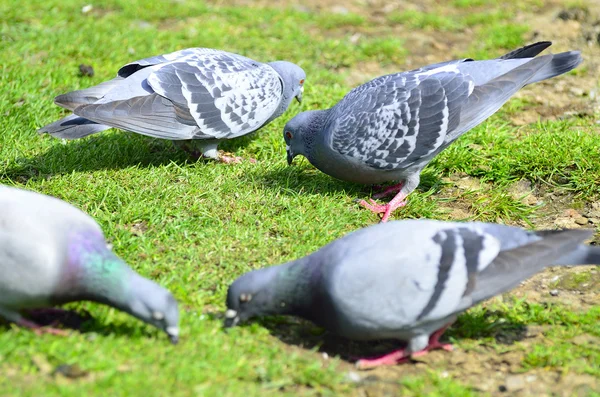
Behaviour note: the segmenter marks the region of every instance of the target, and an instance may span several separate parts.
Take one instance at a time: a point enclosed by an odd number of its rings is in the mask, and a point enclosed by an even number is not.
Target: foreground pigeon
[[[42,327],[23,316],[30,309],[39,309],[81,300],[87,300],[106,304],[128,313],[166,332],[174,344],[178,341],[178,305],[171,293],[154,282],[140,276],[108,248],[101,229],[93,219],[74,207],[58,199],[28,191],[0,185],[0,286],[0,317],[38,332],[60,334],[64,331]]]
[[[593,230],[527,231],[520,228],[488,223],[464,223],[427,220],[409,220],[382,223],[356,231],[303,258],[280,265],[253,271],[238,278],[229,288],[227,296],[226,326],[233,326],[251,317],[278,314],[296,315],[312,321],[332,332],[350,339],[361,340],[396,339],[407,342],[407,347],[378,358],[360,360],[357,364],[362,368],[403,362],[437,348],[451,349],[450,345],[439,343],[439,337],[461,312],[480,302],[513,288],[522,281],[551,265],[600,264],[600,247],[585,246],[581,242],[593,234]]]
[[[173,140],[188,150],[190,140],[198,140],[199,151],[206,157],[229,162],[241,159],[222,155],[216,149],[220,141],[243,136],[259,129],[285,112],[294,97],[300,102],[302,98],[303,86],[306,75],[300,67],[290,62],[280,61],[264,64],[236,54],[205,48],[191,48],[167,54],[135,61],[122,67],[115,78],[90,88],[61,95],[55,98],[55,103],[75,113],[40,129],[40,133],[47,133],[59,138],[73,139],[82,137],[114,127],[157,138]]]
[[[405,199],[419,184],[421,171],[434,157],[459,137],[492,115],[514,94],[525,85],[554,77],[574,69],[582,60],[579,52],[575,51],[532,58],[549,46],[551,42],[540,42],[514,51],[498,59],[479,61],[465,59],[430,65],[416,70],[379,77],[351,91],[335,106],[326,110],[317,110],[300,113],[287,123],[283,131],[287,149],[287,160],[290,165],[295,156],[303,154],[318,170],[342,180],[366,184],[378,184],[390,181],[401,181],[373,197],[378,198],[394,193],[398,193],[387,205],[379,205],[373,200],[360,203],[375,213],[383,213],[382,222],[386,221],[394,209],[405,205]]]

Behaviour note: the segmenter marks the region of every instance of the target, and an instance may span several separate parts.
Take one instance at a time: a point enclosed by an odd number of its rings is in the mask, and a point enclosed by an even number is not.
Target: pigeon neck
[[[310,311],[314,302],[318,295],[314,289],[318,288],[320,273],[318,263],[310,261],[310,255],[282,265],[277,275],[278,279],[275,283],[277,287],[272,300],[277,307],[278,314],[284,314],[299,315],[305,318]]]
[[[294,83],[292,78],[288,72],[277,62],[272,62],[268,64],[279,74],[282,87],[282,95],[280,103],[278,108],[264,124],[265,125],[276,118],[282,115],[287,109],[291,103],[294,98]]]
[[[127,303],[128,299],[126,287],[130,280],[131,276],[136,275],[122,260],[109,250],[101,233],[97,231],[90,232],[75,232],[69,237],[68,256],[68,264],[61,285],[60,300],[65,302],[76,299],[84,299],[106,304],[128,312]]]
[[[320,145],[315,145],[328,115],[329,110],[315,110],[309,112],[308,119],[306,120],[305,129],[303,129],[302,136],[304,150],[304,154],[310,161],[315,148]]]

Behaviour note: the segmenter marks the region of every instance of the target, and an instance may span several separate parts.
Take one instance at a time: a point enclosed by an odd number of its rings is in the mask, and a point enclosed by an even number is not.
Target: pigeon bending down
[[[300,113],[287,123],[284,129],[288,164],[298,155],[304,155],[318,170],[342,180],[366,184],[378,184],[390,181],[401,181],[396,185],[389,187],[373,197],[378,198],[397,193],[387,205],[378,205],[372,198],[369,204],[363,200],[361,204],[376,213],[383,213],[382,222],[386,222],[392,211],[406,204],[405,198],[419,185],[421,171],[434,157],[459,137],[492,115],[514,94],[523,86],[554,77],[572,70],[582,62],[579,51],[534,57],[549,46],[551,42],[540,42],[516,50],[497,59],[479,61],[464,59],[435,64],[407,72],[388,75],[377,78],[352,90],[335,106],[326,110],[316,110]]]
[[[238,162],[241,158],[225,156],[217,151],[218,143],[223,140],[235,138],[254,132],[284,113],[294,98],[301,102],[306,73],[297,65],[284,61],[271,62],[266,64],[235,54],[207,48],[191,48],[175,52],[135,61],[120,68],[116,78],[90,88],[57,96],[54,103],[75,113],[42,128],[38,132],[66,139],[76,139],[114,127],[153,137],[172,140],[188,150],[192,141],[196,141],[203,156],[228,162]]]
[[[38,334],[43,332],[61,334],[61,330],[43,328],[22,316],[27,310],[45,308],[70,302],[85,300],[106,304],[130,314],[166,332],[174,344],[178,341],[178,305],[171,293],[164,288],[136,273],[108,248],[102,230],[91,217],[67,203],[52,197],[28,191],[0,185],[0,297],[0,317],[22,326],[34,329]],[[56,309],[44,309],[50,311],[60,311]]]
[[[567,265],[600,264],[600,248],[585,245],[581,242],[593,234],[593,230],[526,231],[521,228],[487,223],[465,223],[428,220],[408,220],[382,223],[353,232],[306,257],[280,265],[253,271],[239,277],[228,289],[225,326],[233,326],[252,317],[277,314],[296,315],[310,320],[332,332],[350,339],[361,340],[396,339],[407,343],[405,348],[377,358],[360,360],[357,365],[362,368],[400,363],[437,348],[450,350],[451,346],[439,342],[439,337],[460,313],[482,301],[516,287],[520,282],[551,265]]]

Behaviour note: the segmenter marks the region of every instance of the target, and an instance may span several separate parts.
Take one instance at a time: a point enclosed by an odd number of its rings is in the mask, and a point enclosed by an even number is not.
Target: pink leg
[[[373,199],[370,199],[370,204],[363,200],[358,203],[375,213],[383,213],[381,220],[381,222],[386,222],[389,218],[391,212],[398,208],[403,207],[406,203],[405,199],[406,197],[403,193],[399,192],[388,204],[384,205],[380,205],[376,203]]]
[[[50,327],[42,327],[34,322],[24,319],[20,319],[17,323],[17,325],[28,328],[38,335],[41,335],[45,333],[50,334],[62,336],[67,336],[68,332],[67,331]]]
[[[428,346],[423,350],[413,353],[411,357],[417,357],[425,355],[431,350],[442,349],[446,351],[452,351],[454,347],[450,344],[446,344],[439,342],[439,339],[447,329],[451,325],[449,324],[439,330],[433,333],[430,337]]]
[[[399,349],[387,354],[378,357],[361,359],[356,362],[356,367],[359,369],[366,369],[373,368],[384,365],[394,365],[402,363],[409,361],[410,355],[406,353],[405,349]]]
[[[68,315],[72,313],[71,311],[63,309],[57,308],[43,308],[39,309],[31,309],[27,310],[27,314],[30,315],[36,316],[41,315]]]
[[[401,190],[404,184],[404,182],[397,183],[399,184],[385,187],[379,186],[374,187],[377,190],[383,190],[373,195],[373,198],[378,199],[389,196],[389,195],[396,194]]]
[[[434,333],[430,336],[428,346],[424,349],[420,351],[408,354],[405,349],[400,349],[376,358],[359,359],[355,365],[360,369],[365,369],[372,368],[383,365],[394,365],[404,363],[409,361],[411,357],[419,357],[428,353],[430,350],[441,349],[448,351],[454,350],[451,344],[443,344],[438,340],[450,325],[450,323]]]

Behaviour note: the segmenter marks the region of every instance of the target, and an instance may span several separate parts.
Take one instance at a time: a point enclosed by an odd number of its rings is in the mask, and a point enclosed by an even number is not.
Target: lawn
[[[0,396],[17,395],[175,395],[399,395],[418,396],[494,395],[503,390],[542,393],[600,395],[600,275],[589,268],[550,271],[513,292],[462,315],[447,335],[457,348],[453,353],[435,352],[421,362],[366,372],[355,371],[348,356],[393,347],[390,343],[362,345],[338,339],[307,323],[289,318],[268,318],[225,332],[222,328],[225,295],[229,284],[243,272],[300,257],[353,230],[378,222],[378,218],[354,202],[370,195],[370,188],[334,180],[297,157],[295,167],[287,167],[282,127],[299,111],[333,106],[350,88],[379,75],[458,57],[495,57],[530,41],[555,40],[554,52],[583,48],[586,62],[572,73],[524,90],[490,119],[460,139],[425,169],[420,186],[391,218],[477,219],[533,227],[582,226],[599,228],[600,220],[600,147],[598,93],[600,46],[586,43],[585,34],[598,18],[582,1],[563,7],[560,3],[535,0],[501,2],[492,0],[425,1],[421,7],[352,4],[347,7],[328,1],[272,6],[248,2],[183,0],[155,2],[109,0],[82,11],[87,1],[67,0],[30,1],[2,0],[0,4],[0,115],[0,182],[59,197],[86,211],[100,223],[116,252],[141,274],[172,290],[182,310],[181,342],[173,347],[163,334],[118,311],[89,302],[69,306],[92,317],[67,337],[43,336],[0,322]],[[301,65],[308,74],[303,104],[293,103],[285,114],[254,135],[223,144],[221,148],[257,162],[232,165],[191,159],[171,143],[113,129],[81,140],[66,142],[36,133],[38,128],[66,114],[51,99],[69,90],[84,88],[113,77],[120,66],[130,61],[189,47],[212,47],[242,54],[261,61],[288,60]],[[79,64],[93,66],[93,77],[80,74]],[[556,19],[560,10],[572,11],[573,17]],[[548,293],[552,288],[560,292],[557,298]]]

